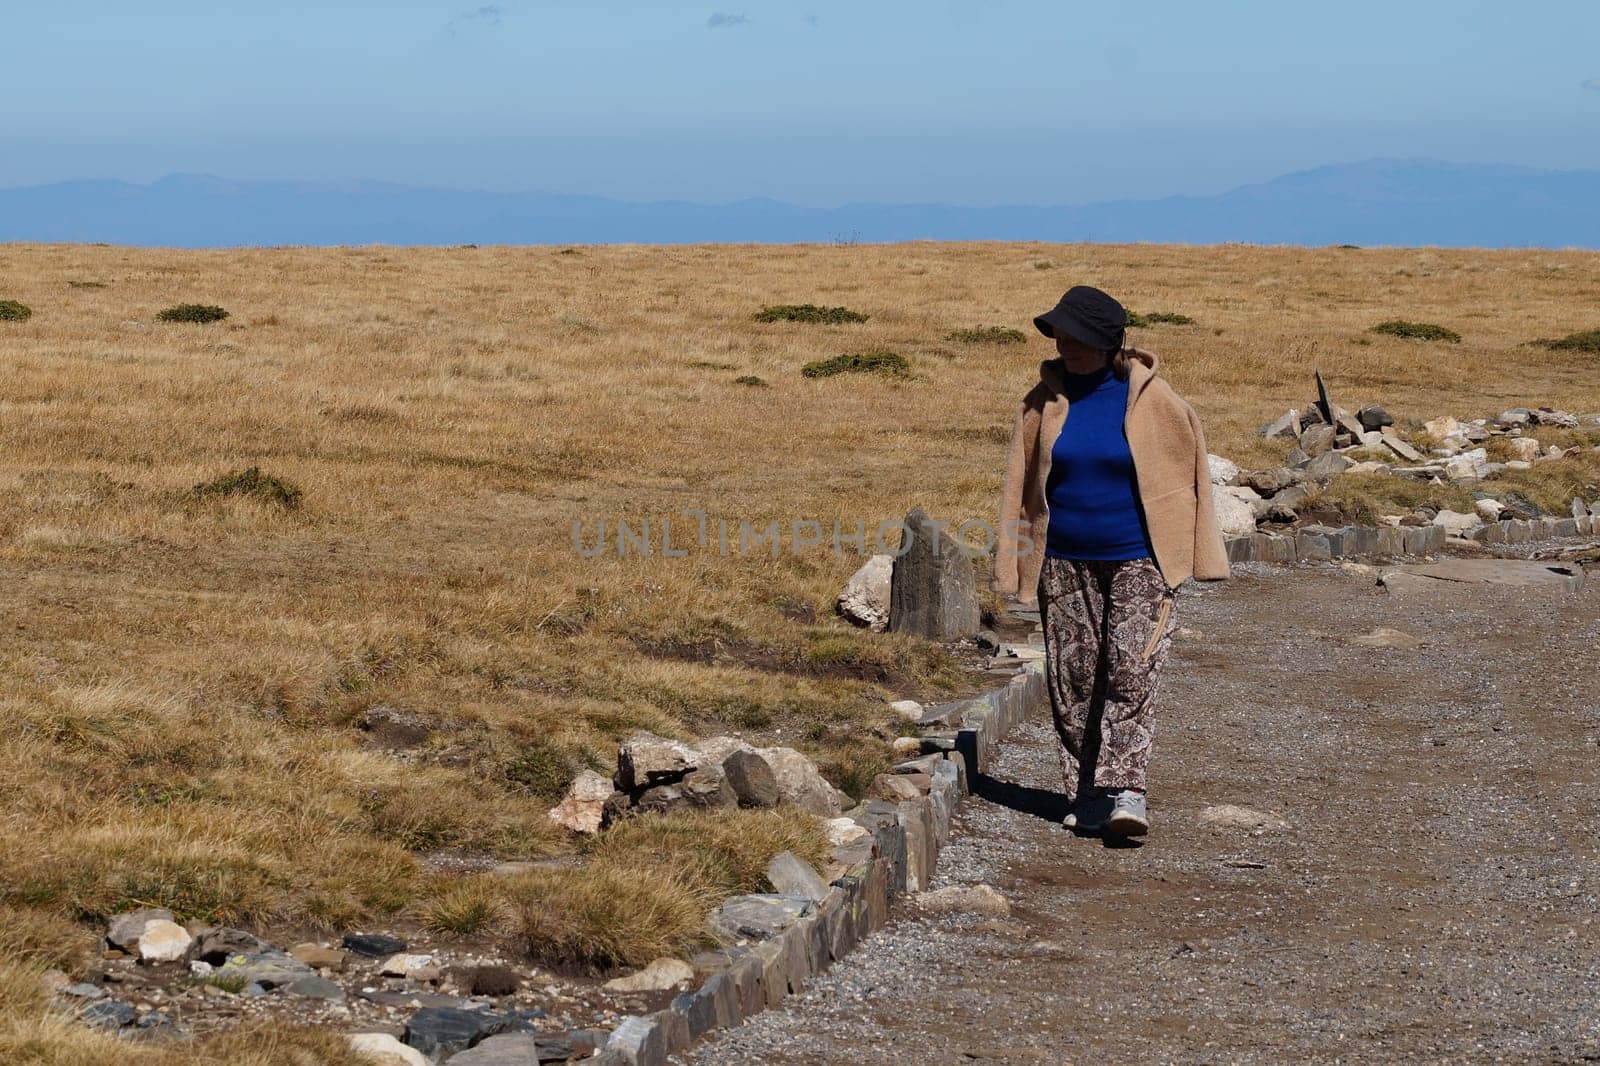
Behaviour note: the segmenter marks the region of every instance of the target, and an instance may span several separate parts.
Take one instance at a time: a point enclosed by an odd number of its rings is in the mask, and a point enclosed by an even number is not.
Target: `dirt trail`
[[[1176,642],[1164,689],[1152,783],[1153,836],[1140,848],[1115,848],[1062,831],[1053,738],[1042,720],[1017,730],[980,794],[967,802],[938,883],[992,882],[1013,901],[1010,919],[921,915],[914,905],[800,996],[692,1053],[697,1064],[899,1063],[1574,1062],[1600,1060],[1600,649],[1600,573],[1578,594],[1444,583],[1429,597],[1387,596],[1367,576],[1333,570],[1241,571],[1233,582],[1186,591],[1178,623],[1203,634]],[[1254,834],[1203,827],[1201,810],[1225,802],[1281,814],[1292,828]],[[1411,650],[1359,647],[1347,639],[1377,626],[1398,628],[1428,643]]]

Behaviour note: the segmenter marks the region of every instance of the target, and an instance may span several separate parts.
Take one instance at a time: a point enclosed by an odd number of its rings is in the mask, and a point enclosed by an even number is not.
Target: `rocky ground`
[[[1037,1062],[1572,1062],[1600,1060],[1600,815],[1593,800],[1600,780],[1600,574],[1581,591],[1447,583],[1390,595],[1363,568],[1275,570],[1241,567],[1229,584],[1192,588],[1180,601],[1181,636],[1168,669],[1152,789],[1153,834],[1143,846],[1117,848],[1063,831],[1052,735],[1042,720],[1022,726],[960,816],[956,839],[940,860],[939,885],[992,884],[1010,901],[1009,916],[903,906],[896,920],[800,996],[693,1051],[697,1064]],[[1281,827],[1213,824],[1226,803],[1283,818]],[[1379,626],[1414,637],[1356,638]]]

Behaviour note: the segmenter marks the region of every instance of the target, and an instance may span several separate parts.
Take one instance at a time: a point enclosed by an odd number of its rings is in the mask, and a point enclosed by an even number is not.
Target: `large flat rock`
[[[1392,592],[1424,591],[1437,582],[1547,588],[1575,593],[1583,587],[1584,571],[1579,564],[1547,561],[1508,559],[1449,559],[1435,562],[1403,565],[1385,569],[1380,573],[1379,583]]]

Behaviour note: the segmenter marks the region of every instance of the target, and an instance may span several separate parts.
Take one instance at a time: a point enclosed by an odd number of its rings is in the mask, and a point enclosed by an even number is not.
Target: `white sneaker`
[[[1107,834],[1126,837],[1147,835],[1150,825],[1148,817],[1145,793],[1129,789],[1113,793],[1111,811],[1104,823],[1104,830]]]

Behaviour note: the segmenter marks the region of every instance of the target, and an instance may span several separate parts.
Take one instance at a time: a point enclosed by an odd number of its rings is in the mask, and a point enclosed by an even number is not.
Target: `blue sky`
[[[221,0],[9,0],[4,14],[7,55],[0,73],[0,186],[95,176],[147,180],[175,170],[245,178],[379,178],[412,183],[718,201],[758,195],[820,205],[866,200],[1036,204],[1213,191],[1315,164],[1393,156],[1600,168],[1600,5],[1589,0],[1262,2],[1146,0],[1138,5],[1014,0],[804,0],[766,3],[579,0],[341,0],[232,3]]]

